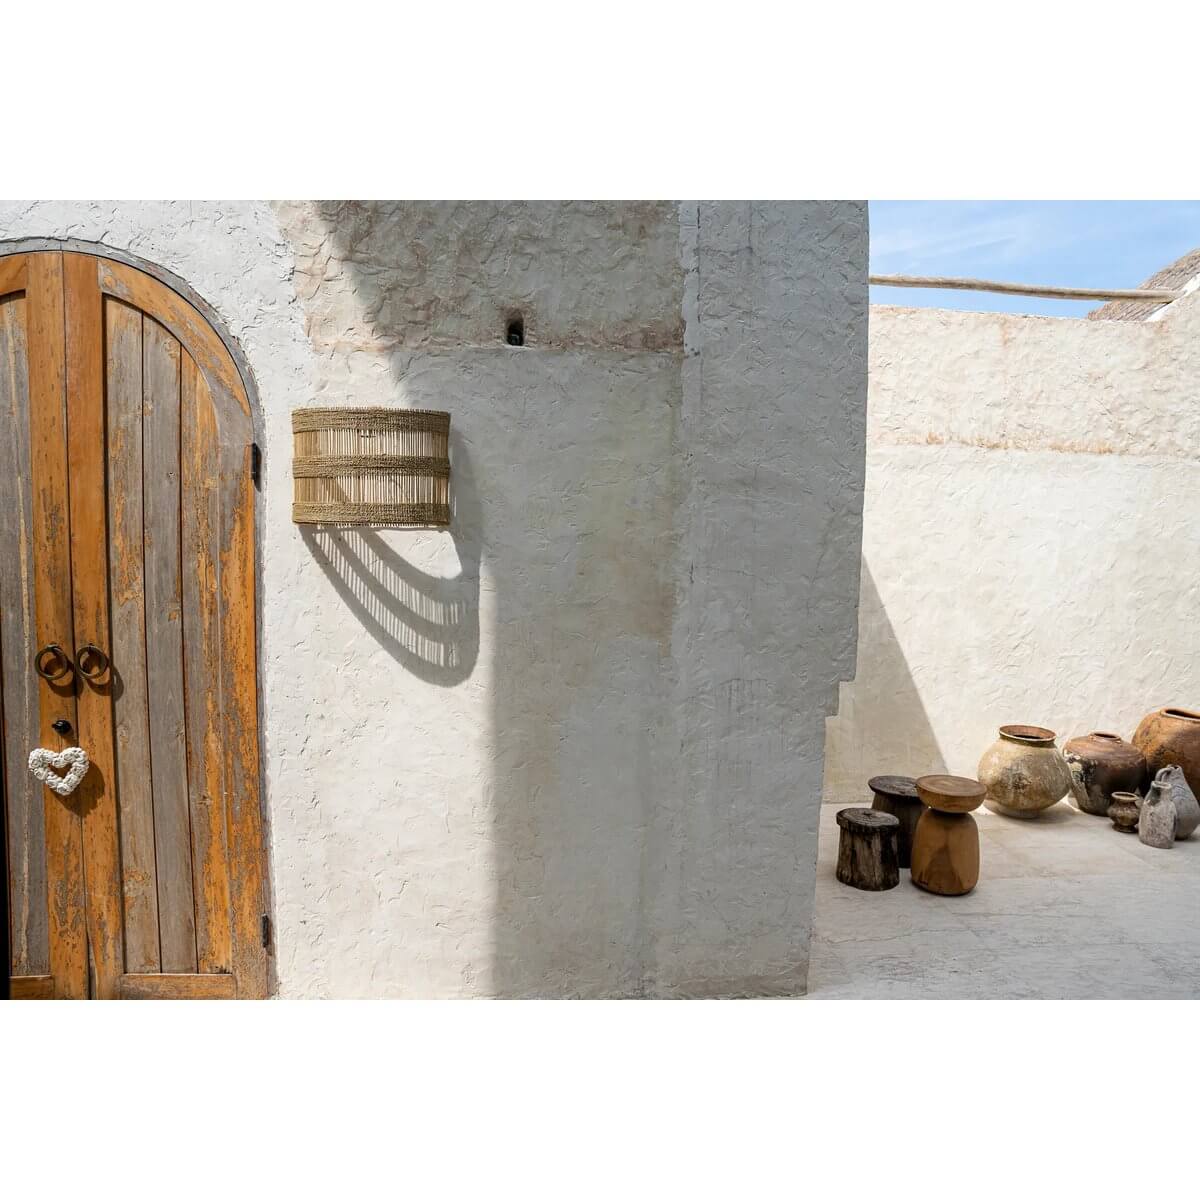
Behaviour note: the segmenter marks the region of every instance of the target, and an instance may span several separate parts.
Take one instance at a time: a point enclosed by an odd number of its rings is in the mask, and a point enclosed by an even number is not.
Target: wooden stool
[[[899,821],[895,816],[865,808],[846,808],[837,813],[837,823],[840,829],[839,853],[836,874],[840,882],[862,890],[879,891],[897,887],[899,880],[898,849]]]
[[[910,868],[912,844],[916,826],[925,809],[917,793],[914,778],[894,775],[882,775],[871,778],[867,785],[874,794],[872,810],[889,813],[897,817],[900,823],[899,838],[899,867]]]
[[[927,807],[918,823],[912,848],[911,881],[925,890],[942,895],[961,895],[969,893],[978,883],[980,864],[980,845],[977,825],[970,813],[982,803],[987,793],[985,786],[973,779],[946,775],[928,775],[916,780],[917,793]]]

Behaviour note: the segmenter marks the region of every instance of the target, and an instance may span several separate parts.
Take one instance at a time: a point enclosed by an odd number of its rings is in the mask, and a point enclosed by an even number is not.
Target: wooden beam
[[[121,999],[233,999],[236,995],[236,979],[230,974],[126,974],[119,978],[119,994]]]
[[[879,286],[924,288],[932,289],[971,290],[1067,300],[1129,300],[1156,303],[1170,303],[1184,295],[1184,291],[1161,289],[1097,289],[1042,286],[965,278],[943,277],[923,277],[900,275],[869,275],[869,284]]]
[[[54,976],[44,976],[14,976],[10,978],[10,995],[12,1000],[47,1000],[55,998]]]
[[[31,533],[36,645],[59,644],[72,657],[75,644],[72,604],[70,509],[68,503],[68,440],[63,256],[58,252],[28,255],[26,289],[31,480],[33,485]],[[50,967],[56,996],[65,999],[85,999],[89,994],[83,835],[79,792],[69,800],[43,786]],[[39,745],[60,750],[65,742],[52,723],[61,718],[77,729],[76,679],[73,671],[58,681],[39,680]],[[103,507],[93,494],[90,504],[101,512]]]
[[[109,656],[112,652],[107,543],[105,373],[103,300],[98,284],[96,259],[75,254],[62,255],[65,301],[67,432],[70,529],[71,588],[75,648],[92,643]],[[92,762],[72,800],[72,807],[82,815],[87,947],[93,998],[114,998],[124,961],[124,933],[113,706],[113,681],[124,678],[120,661],[91,677],[86,677],[77,658],[76,681],[77,724]]]
[[[29,583],[34,577],[32,543],[32,473],[30,456],[28,388],[27,299],[12,297],[0,301],[0,421],[8,431],[0,443],[0,582],[0,724],[3,731],[0,777],[4,777],[0,808],[7,806],[7,843],[10,916],[5,914],[4,894],[0,891],[0,968],[10,967],[15,976],[41,976],[50,971],[43,787],[24,769],[30,748],[39,745],[38,678],[30,668],[40,645],[35,641],[33,599]],[[5,858],[4,830],[0,827],[0,863]],[[8,261],[0,258],[0,273]]]

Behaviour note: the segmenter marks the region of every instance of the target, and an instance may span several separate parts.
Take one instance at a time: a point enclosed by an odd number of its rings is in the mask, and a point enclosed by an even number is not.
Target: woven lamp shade
[[[450,525],[448,447],[450,414],[426,410],[369,408],[309,409],[293,410],[294,455],[293,460],[294,495],[293,520],[301,524],[331,523],[351,525],[444,526]]]

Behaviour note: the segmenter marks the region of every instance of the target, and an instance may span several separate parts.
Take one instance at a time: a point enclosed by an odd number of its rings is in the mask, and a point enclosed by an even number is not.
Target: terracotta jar
[[[1098,731],[1069,740],[1064,746],[1063,753],[1073,777],[1072,801],[1082,812],[1105,817],[1115,791],[1137,792],[1145,788],[1146,760],[1142,752],[1115,733]]]
[[[1117,791],[1114,795],[1107,814],[1111,820],[1114,828],[1125,833],[1136,833],[1139,821],[1141,797],[1134,793]]]
[[[1146,756],[1148,777],[1153,778],[1162,767],[1172,765],[1180,766],[1193,792],[1200,794],[1200,713],[1179,707],[1167,707],[1148,714],[1141,721],[1133,737],[1133,744]]]
[[[984,754],[978,767],[978,779],[987,789],[986,807],[995,812],[1021,818],[1035,818],[1072,792],[1072,776],[1065,759],[1056,746],[1054,731],[1041,727],[1022,725],[1006,725],[999,728],[999,738]]]

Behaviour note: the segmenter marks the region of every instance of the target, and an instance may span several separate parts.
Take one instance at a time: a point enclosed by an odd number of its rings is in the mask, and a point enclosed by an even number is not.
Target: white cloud
[[[1044,215],[1028,210],[1008,211],[1011,205],[957,204],[933,202],[905,215],[903,223],[884,222],[872,229],[871,244],[872,269],[884,273],[907,272],[946,273],[936,269],[941,264],[979,256],[995,261],[1011,261],[1023,258],[1045,245],[1050,230]]]

